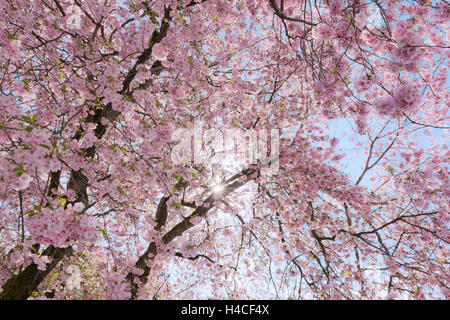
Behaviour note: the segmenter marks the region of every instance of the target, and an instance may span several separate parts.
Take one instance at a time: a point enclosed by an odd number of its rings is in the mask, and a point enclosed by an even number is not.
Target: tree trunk
[[[22,272],[9,278],[3,286],[3,290],[0,294],[0,300],[25,300],[31,296],[33,292],[37,290],[38,287],[46,277],[54,268],[66,255],[70,255],[72,251],[71,247],[63,248],[57,248],[51,245],[42,253],[50,258],[51,262],[46,265],[46,269],[43,271],[38,269],[36,264],[31,264],[25,268]]]

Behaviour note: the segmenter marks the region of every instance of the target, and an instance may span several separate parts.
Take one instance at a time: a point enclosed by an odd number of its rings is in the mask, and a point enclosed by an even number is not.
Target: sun
[[[215,194],[219,194],[223,192],[225,188],[225,186],[223,183],[222,179],[218,176],[216,176],[213,180],[213,181],[210,186],[210,190]]]
[[[217,194],[221,193],[224,189],[224,185],[222,184],[216,184],[218,185],[214,185],[211,190],[212,190],[213,193]]]

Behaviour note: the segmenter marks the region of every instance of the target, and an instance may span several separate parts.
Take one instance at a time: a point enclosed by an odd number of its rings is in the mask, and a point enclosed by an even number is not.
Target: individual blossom
[[[39,257],[40,256],[34,255],[33,254],[32,260],[33,258],[33,263],[36,264],[38,269],[42,271],[45,271],[46,269],[46,264],[50,262],[50,260],[47,256],[43,255]]]
[[[128,282],[125,280],[125,276],[123,274],[117,273],[111,273],[107,278],[107,298],[113,300],[122,300],[129,299],[130,295]]]
[[[21,174],[13,183],[13,188],[18,191],[26,189],[29,185],[32,180],[32,177],[27,174]]]
[[[345,2],[342,0],[329,0],[328,2],[330,13],[333,16],[340,16],[342,11],[343,10],[345,6]]]
[[[391,291],[386,297],[385,299],[389,300],[393,300],[398,297],[398,293],[394,291]]]
[[[80,202],[77,202],[73,207],[74,212],[82,212],[84,208],[84,204]]]
[[[189,242],[185,242],[181,247],[180,250],[181,254],[185,257],[193,257],[197,255],[198,253],[198,247]]]
[[[437,18],[436,22],[439,23],[448,23],[448,22],[450,19],[450,6],[447,1],[440,1],[437,5],[437,7],[435,11],[436,18]]]
[[[367,91],[373,85],[373,81],[374,82],[372,77],[365,74],[364,75],[360,77],[357,81],[354,82],[354,86],[357,91],[360,92]]]
[[[155,44],[153,47],[152,52],[152,56],[157,60],[163,61],[167,59],[167,52],[164,47],[160,44]]]

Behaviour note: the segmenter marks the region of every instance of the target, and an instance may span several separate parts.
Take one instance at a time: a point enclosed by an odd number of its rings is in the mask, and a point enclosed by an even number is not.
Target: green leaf
[[[31,217],[37,214],[37,212],[33,210],[28,210],[28,211],[24,213],[28,215]]]
[[[15,171],[17,175],[18,176],[20,177],[23,173],[27,173],[28,171],[24,169],[22,164],[18,164],[16,168],[13,169],[13,171]]]
[[[30,117],[23,115],[22,114],[22,119],[26,122],[31,124],[32,123],[32,119]]]
[[[43,144],[40,144],[38,145],[49,150],[51,150],[51,147],[47,145]]]
[[[104,239],[107,240],[108,236],[107,237],[107,232],[103,229],[99,228],[99,229],[102,233]]]
[[[60,198],[60,202],[63,207],[66,203],[68,201],[64,198]]]

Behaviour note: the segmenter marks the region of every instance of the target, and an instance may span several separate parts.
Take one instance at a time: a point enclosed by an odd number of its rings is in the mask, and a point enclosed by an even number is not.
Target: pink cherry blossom
[[[342,0],[294,1],[216,0],[124,1],[120,0],[50,1],[0,0],[0,274],[0,299],[448,299],[449,212],[448,85],[448,24],[450,9],[447,1],[354,1]],[[76,288],[71,285],[73,270],[80,270]],[[78,11],[80,24],[69,16]],[[229,137],[227,142],[210,137]]]

